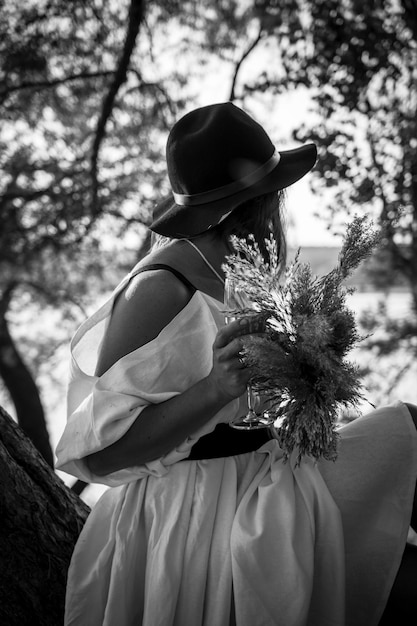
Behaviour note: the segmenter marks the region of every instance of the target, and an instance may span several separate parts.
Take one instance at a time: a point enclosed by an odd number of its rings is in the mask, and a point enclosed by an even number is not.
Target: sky
[[[309,184],[307,178],[298,182],[288,189],[287,195],[288,239],[289,245],[296,248],[300,247],[319,246],[338,246],[340,243],[340,238],[334,235],[327,229],[327,225],[324,220],[317,217],[316,212],[320,210],[320,203],[324,201],[314,195],[309,188]]]

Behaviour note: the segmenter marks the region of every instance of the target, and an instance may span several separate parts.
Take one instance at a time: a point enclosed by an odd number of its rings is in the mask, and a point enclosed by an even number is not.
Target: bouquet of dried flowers
[[[323,277],[314,276],[309,264],[299,262],[299,257],[283,272],[272,235],[265,242],[269,259],[265,259],[253,237],[248,240],[231,237],[235,253],[229,256],[224,267],[226,276],[245,292],[252,305],[266,321],[265,333],[248,337],[243,351],[245,360],[253,372],[252,387],[263,395],[276,421],[274,435],[278,440],[286,458],[296,449],[298,465],[304,455],[332,460],[336,459],[338,436],[336,426],[339,409],[344,406],[357,404],[362,397],[360,380],[357,368],[345,358],[360,339],[354,315],[346,304],[346,295],[352,291],[342,283],[372,251],[378,242],[379,236],[367,219],[356,217],[348,227],[336,267]],[[245,308],[236,312],[244,316]]]

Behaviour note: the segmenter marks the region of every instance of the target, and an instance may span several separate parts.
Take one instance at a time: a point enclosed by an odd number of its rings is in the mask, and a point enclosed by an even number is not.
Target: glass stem
[[[250,421],[256,419],[255,404],[255,400],[251,385],[252,384],[248,383],[247,388],[247,395],[248,413],[245,420]]]

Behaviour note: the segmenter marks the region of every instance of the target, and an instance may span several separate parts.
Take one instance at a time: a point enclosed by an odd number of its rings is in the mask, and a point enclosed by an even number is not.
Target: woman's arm
[[[128,431],[116,442],[106,448],[87,457],[87,464],[95,475],[104,475],[134,465],[141,465],[161,457],[178,445],[215,415],[223,406],[244,393],[250,374],[238,361],[238,353],[242,346],[241,336],[250,330],[244,319],[220,329],[213,346],[213,366],[209,375],[184,392],[162,403],[146,407]],[[163,271],[157,270],[152,277],[146,273],[139,275],[134,288],[122,296],[116,305],[100,358],[98,372],[99,376],[119,358],[153,339],[180,310],[186,305],[190,298],[189,290],[173,276]]]

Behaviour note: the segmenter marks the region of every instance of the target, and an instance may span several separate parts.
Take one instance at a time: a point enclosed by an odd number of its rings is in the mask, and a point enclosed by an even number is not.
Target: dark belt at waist
[[[185,460],[196,460],[216,458],[233,456],[257,450],[259,448],[272,438],[268,428],[250,431],[238,430],[231,427],[227,424],[222,423],[217,425],[214,431],[200,438],[192,447],[189,455]]]

